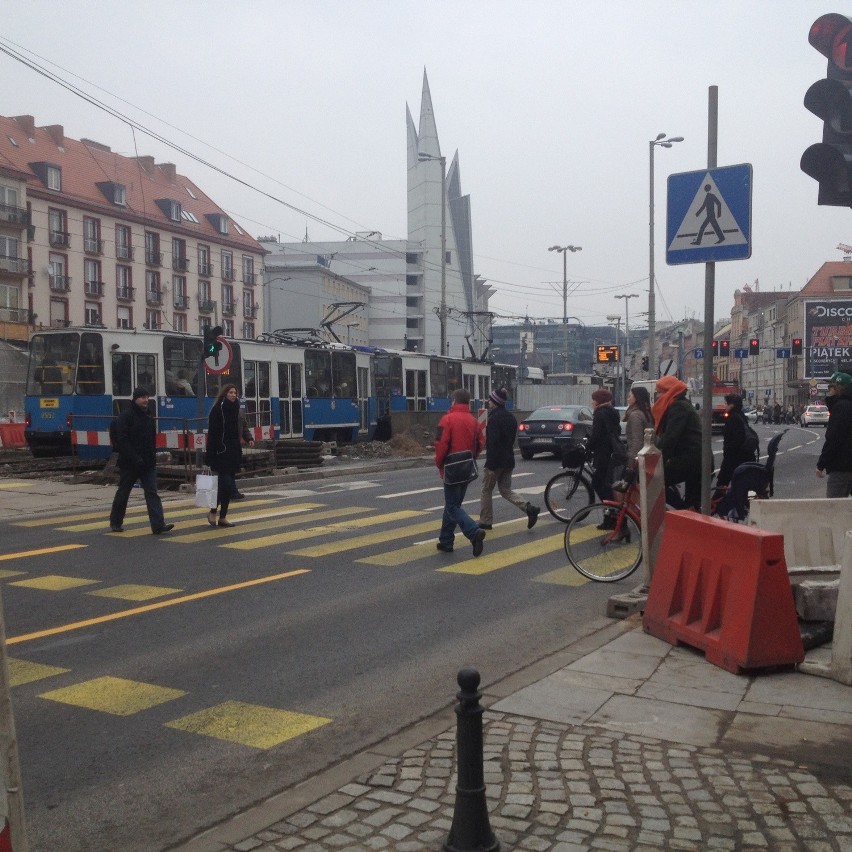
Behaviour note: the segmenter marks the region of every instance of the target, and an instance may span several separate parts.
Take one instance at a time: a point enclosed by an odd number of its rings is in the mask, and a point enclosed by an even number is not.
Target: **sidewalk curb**
[[[186,840],[166,848],[177,852],[221,852],[279,822],[339,789],[359,776],[377,768],[390,758],[396,757],[455,726],[454,700],[424,719],[419,720],[378,742],[322,770],[313,776],[258,803]],[[605,645],[613,639],[634,629],[638,623],[638,616],[614,622],[607,618],[597,618],[587,623],[565,647],[493,683],[481,685],[482,703],[486,710],[494,703],[536,682]]]

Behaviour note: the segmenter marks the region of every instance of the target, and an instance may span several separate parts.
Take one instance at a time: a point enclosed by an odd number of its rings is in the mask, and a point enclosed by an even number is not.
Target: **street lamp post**
[[[657,379],[659,370],[656,356],[655,333],[655,280],[654,257],[654,155],[656,146],[670,148],[673,143],[684,141],[682,137],[667,138],[665,133],[659,133],[655,139],[649,141],[650,183],[649,224],[649,285],[648,308],[648,340],[649,372],[652,379]]]
[[[616,338],[615,342],[617,346],[619,344],[620,330],[620,315],[608,315],[607,320],[612,323],[615,323],[616,327]],[[622,392],[623,394],[624,385],[623,378],[620,384],[621,384]],[[620,365],[622,370],[623,371],[624,367],[623,360]]]
[[[446,162],[445,156],[436,156],[419,153],[418,158],[420,162],[439,161],[441,170],[441,293],[439,313],[440,333],[440,355],[445,356],[447,352],[447,315],[446,292]]]
[[[573,252],[582,251],[582,247],[570,245],[566,246],[559,246],[555,245],[548,248],[548,251],[556,251],[562,254],[563,258],[563,343],[564,347],[563,372],[567,374],[568,354],[567,295],[567,251]]]
[[[629,349],[629,298],[638,298],[638,294],[621,294],[615,296],[615,298],[624,300],[625,312],[625,350],[624,357],[622,361],[622,404],[626,404],[627,391],[626,386],[626,368],[629,361],[630,354]]]

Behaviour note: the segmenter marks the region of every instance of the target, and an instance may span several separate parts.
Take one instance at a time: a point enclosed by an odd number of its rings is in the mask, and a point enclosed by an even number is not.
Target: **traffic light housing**
[[[711,344],[712,354],[715,358],[719,353],[719,343],[717,340],[713,340]]]
[[[721,357],[729,357],[730,353],[730,340],[720,340],[719,343],[719,353]]]
[[[203,330],[203,358],[213,357],[218,365],[218,357],[223,345],[218,339],[222,334],[224,330],[219,326],[205,326]]]
[[[758,338],[752,338],[749,342],[749,355],[759,355],[760,343]]]
[[[808,38],[810,44],[828,59],[827,76],[810,86],[804,98],[804,106],[824,122],[822,143],[812,145],[803,153],[800,164],[802,170],[819,183],[818,205],[852,207],[852,19],[837,13],[829,13],[819,17],[811,26]]]
[[[643,356],[642,359],[642,370],[647,372],[649,369],[649,357],[647,356]]]
[[[791,352],[794,356],[798,355],[801,356],[803,353],[803,342],[801,338],[792,338]]]

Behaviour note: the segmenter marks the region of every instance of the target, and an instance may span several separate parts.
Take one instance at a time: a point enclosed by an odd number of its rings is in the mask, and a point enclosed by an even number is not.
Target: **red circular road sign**
[[[229,342],[223,336],[216,339],[222,344],[223,349],[218,355],[218,363],[216,363],[216,356],[209,356],[204,359],[206,374],[220,375],[229,370],[233,357],[233,351]]]

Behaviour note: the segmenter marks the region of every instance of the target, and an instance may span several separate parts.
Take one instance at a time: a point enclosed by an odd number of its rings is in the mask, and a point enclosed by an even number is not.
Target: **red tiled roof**
[[[0,116],[0,167],[13,168],[28,175],[28,192],[44,197],[57,197],[103,208],[105,215],[121,216],[135,214],[172,231],[184,230],[199,239],[208,239],[260,254],[268,253],[259,243],[246,233],[239,234],[230,216],[229,235],[221,235],[206,217],[210,214],[227,215],[191,180],[177,173],[172,164],[155,164],[153,157],[130,158],[114,152],[103,144],[66,138],[61,126],[35,127],[31,116],[20,116],[16,119]],[[41,161],[60,166],[62,174],[62,191],[59,195],[47,189],[30,165]],[[182,220],[179,224],[170,220],[155,203],[157,199],[173,199],[197,218],[199,223]],[[107,182],[125,185],[127,207],[119,207],[109,202],[97,184]]]
[[[835,296],[839,298],[848,298],[848,292],[844,294],[838,294],[832,285],[832,278],[837,277],[852,278],[852,262],[842,261],[825,262],[804,287],[801,292],[802,297],[815,296]]]

